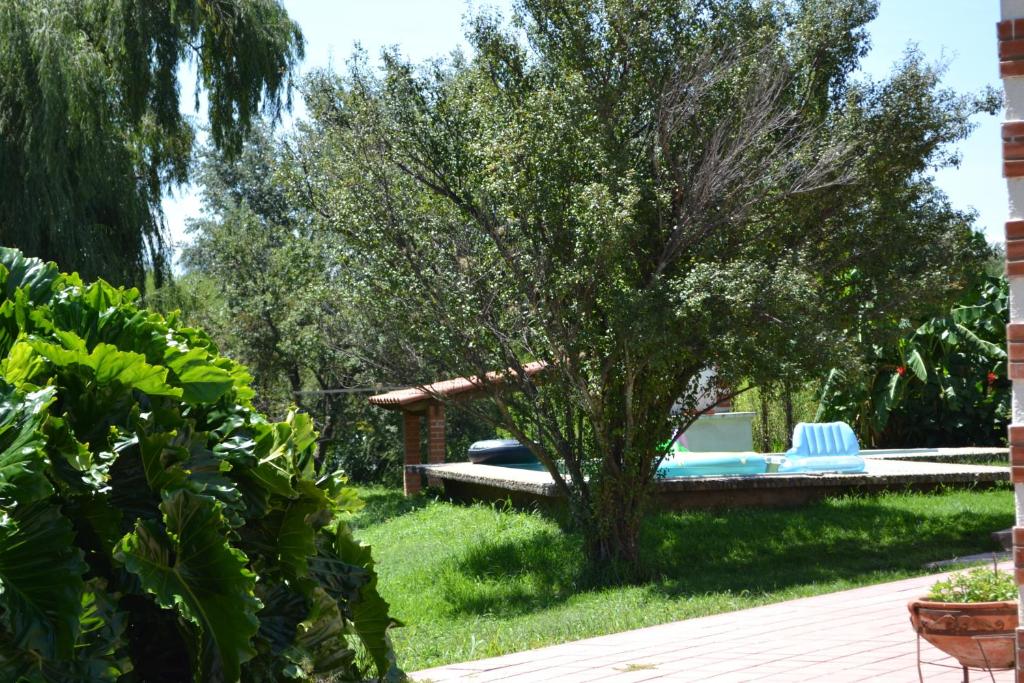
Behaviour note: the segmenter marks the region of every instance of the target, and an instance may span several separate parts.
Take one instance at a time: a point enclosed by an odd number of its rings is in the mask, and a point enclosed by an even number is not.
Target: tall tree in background
[[[210,138],[216,147],[236,152],[254,117],[263,109],[276,114],[286,102],[290,77],[303,53],[303,38],[278,0],[8,0],[0,4],[0,241],[20,248],[28,254],[56,261],[66,270],[76,270],[86,277],[102,276],[115,282],[140,284],[146,270],[165,271],[167,251],[160,202],[163,189],[186,181],[195,133],[195,123],[180,111],[179,65],[191,62],[197,71],[196,108],[201,90],[207,95]]]
[[[187,323],[205,328],[223,352],[246,365],[253,374],[260,411],[284,418],[294,404],[315,417],[319,429],[318,457],[359,482],[394,482],[402,476],[397,414],[371,407],[365,399],[380,384],[408,382],[402,373],[387,375],[366,362],[364,350],[377,333],[360,327],[361,318],[352,311],[346,250],[317,226],[312,210],[301,201],[305,170],[297,166],[286,139],[273,135],[268,124],[258,124],[250,131],[239,154],[229,156],[207,145],[200,150],[194,178],[203,202],[203,215],[188,224],[192,241],[182,251],[183,272],[165,287],[148,293],[148,303],[164,310],[180,309]],[[449,445],[456,450],[493,432],[454,409],[449,415]]]
[[[262,397],[261,409],[271,414],[285,414],[293,403],[317,416],[322,443],[334,439],[333,411],[320,404],[331,401],[330,396],[301,393],[327,390],[355,384],[358,368],[352,361],[347,330],[349,317],[340,298],[332,247],[313,230],[311,213],[289,199],[290,166],[286,148],[273,137],[267,124],[254,126],[238,155],[228,156],[207,145],[198,158],[196,180],[200,188],[205,214],[188,225],[192,240],[181,253],[186,273],[178,288],[180,295],[197,295],[204,299],[198,306],[180,298],[177,302],[193,322],[206,326],[224,350],[250,367]]]
[[[477,376],[507,428],[543,461],[585,532],[592,561],[637,568],[639,525],[668,433],[695,420],[692,411],[672,422],[669,410],[712,365],[729,387],[823,373],[834,357],[857,347],[864,321],[918,314],[946,302],[979,254],[970,216],[954,210],[932,182],[931,169],[953,161],[945,150],[970,130],[969,117],[994,103],[941,90],[939,74],[912,54],[883,82],[856,81],[853,76],[867,48],[865,26],[877,13],[872,0],[521,0],[511,25],[484,14],[471,23],[474,57],[415,66],[387,53],[381,74],[357,56],[345,77],[324,76],[310,86],[313,122],[308,132],[308,199],[349,250],[360,311],[389,341],[379,362],[415,363],[423,380],[443,374]],[[545,361],[549,368],[533,379],[521,370],[529,361]],[[488,380],[488,371],[511,368],[501,383]]]

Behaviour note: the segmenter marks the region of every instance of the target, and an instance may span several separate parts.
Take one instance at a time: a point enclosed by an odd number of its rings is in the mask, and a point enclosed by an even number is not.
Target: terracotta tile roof
[[[462,394],[483,390],[484,383],[478,377],[461,377],[436,382],[426,386],[405,388],[369,397],[369,403],[389,409],[398,409],[436,398],[449,398]],[[523,365],[524,371],[528,377],[532,377],[546,367],[546,363],[542,361],[536,361]],[[486,376],[487,383],[502,383],[507,373],[514,374],[512,370],[501,372],[489,372]]]

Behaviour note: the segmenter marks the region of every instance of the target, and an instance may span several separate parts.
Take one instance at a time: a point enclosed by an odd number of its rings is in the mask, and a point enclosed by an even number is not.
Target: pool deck
[[[800,505],[829,496],[852,492],[872,493],[888,490],[931,490],[946,486],[989,486],[997,482],[1009,480],[1009,468],[966,464],[958,460],[983,457],[1007,458],[1006,448],[965,448],[961,449],[917,449],[902,451],[862,451],[866,464],[866,472],[854,474],[764,474],[745,476],[699,477],[661,479],[655,480],[654,501],[662,509],[708,508],[750,505],[767,506]],[[446,494],[457,500],[509,500],[518,505],[558,505],[562,496],[548,472],[462,463],[408,466],[411,470],[420,472],[443,484]]]
[[[749,681],[787,683],[818,681],[836,683],[867,681],[910,683],[918,681],[916,636],[909,623],[907,602],[922,595],[941,574],[893,582],[562,644],[493,658],[439,667],[411,674],[412,679],[419,682],[446,683],[457,681],[481,683],[630,683],[653,682],[724,683]],[[921,659],[932,663],[921,666],[925,682],[948,683],[962,680],[961,669],[938,666],[956,666],[956,662],[922,640]],[[1013,671],[996,671],[993,678],[999,683],[1009,683],[1014,680]],[[990,681],[988,672],[971,671],[971,681]]]

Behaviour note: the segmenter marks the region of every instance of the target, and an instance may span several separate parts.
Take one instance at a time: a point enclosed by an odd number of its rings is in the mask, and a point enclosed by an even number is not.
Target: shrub
[[[341,475],[314,472],[315,433],[309,417],[292,412],[284,422],[270,423],[252,408],[248,374],[243,367],[222,356],[204,333],[134,305],[139,293],[59,273],[55,266],[0,248],[0,606],[0,680],[59,681],[262,681],[303,680],[329,675],[339,680],[362,680],[356,649],[366,652],[381,679],[401,679],[386,632],[394,623],[377,591],[370,551],[353,540],[345,520],[360,504]]]
[[[934,583],[926,599],[943,602],[988,602],[1018,600],[1018,589],[1012,573],[999,571],[997,568],[979,567],[969,571],[954,573],[948,578]]]

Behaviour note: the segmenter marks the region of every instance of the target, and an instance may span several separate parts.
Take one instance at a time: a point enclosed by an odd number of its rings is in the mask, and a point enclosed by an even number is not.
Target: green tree
[[[294,403],[317,418],[320,429],[318,458],[360,482],[393,482],[400,479],[401,455],[398,415],[371,407],[365,399],[375,386],[405,383],[405,379],[369,362],[361,350],[371,343],[375,331],[361,329],[359,316],[353,314],[344,253],[316,227],[313,214],[293,188],[305,182],[285,139],[273,136],[268,125],[257,125],[248,135],[239,154],[230,156],[208,146],[200,153],[195,178],[201,192],[204,214],[189,225],[192,242],[183,249],[181,262],[186,273],[146,298],[164,311],[179,309],[190,324],[201,325],[227,354],[245,364],[253,372],[258,407],[269,415],[283,417]],[[485,438],[481,426],[455,409],[449,417],[450,444],[464,450],[473,436]]]
[[[388,52],[379,71],[357,54],[344,76],[322,75],[308,87],[312,120],[303,149],[306,199],[348,251],[359,313],[389,341],[381,361],[412,365],[423,382],[442,374],[478,377],[505,427],[533,450],[570,502],[594,561],[634,570],[639,566],[637,535],[666,436],[693,421],[700,372],[714,366],[724,387],[760,384],[822,374],[836,356],[855,349],[865,322],[943,306],[979,256],[970,216],[952,209],[931,180],[930,169],[953,161],[947,147],[970,131],[969,115],[992,106],[991,98],[961,97],[939,88],[940,74],[911,52],[884,82],[853,79],[877,5],[870,0],[640,0],[522,0],[510,25],[484,13],[471,21],[472,55],[415,66]],[[528,361],[544,361],[548,369],[533,379],[522,371]],[[683,396],[681,418],[670,418],[670,409]]]
[[[260,108],[277,113],[286,102],[290,76],[303,53],[303,36],[277,0],[13,0],[0,4],[0,186],[0,241],[91,277],[102,276],[116,282],[141,283],[147,268],[163,275],[168,254],[160,203],[163,190],[187,180],[196,124],[180,110],[179,66],[187,62],[197,69],[196,109],[202,92],[208,99],[209,136],[216,147],[235,151]]]
[[[293,402],[321,419],[320,460],[325,459],[329,445],[341,436],[334,428],[337,421],[363,426],[349,435],[372,439],[380,431],[394,432],[394,426],[366,410],[365,397],[321,393],[342,388],[373,384],[352,350],[349,315],[343,286],[339,283],[336,250],[314,230],[311,212],[290,199],[289,186],[296,176],[286,144],[274,138],[268,125],[258,125],[249,133],[239,154],[228,155],[208,146],[200,154],[196,179],[201,191],[204,215],[188,224],[192,240],[181,253],[185,277],[154,298],[162,308],[181,307],[190,321],[202,323],[225,350],[250,368],[262,397],[261,409],[278,416],[285,413]]]

